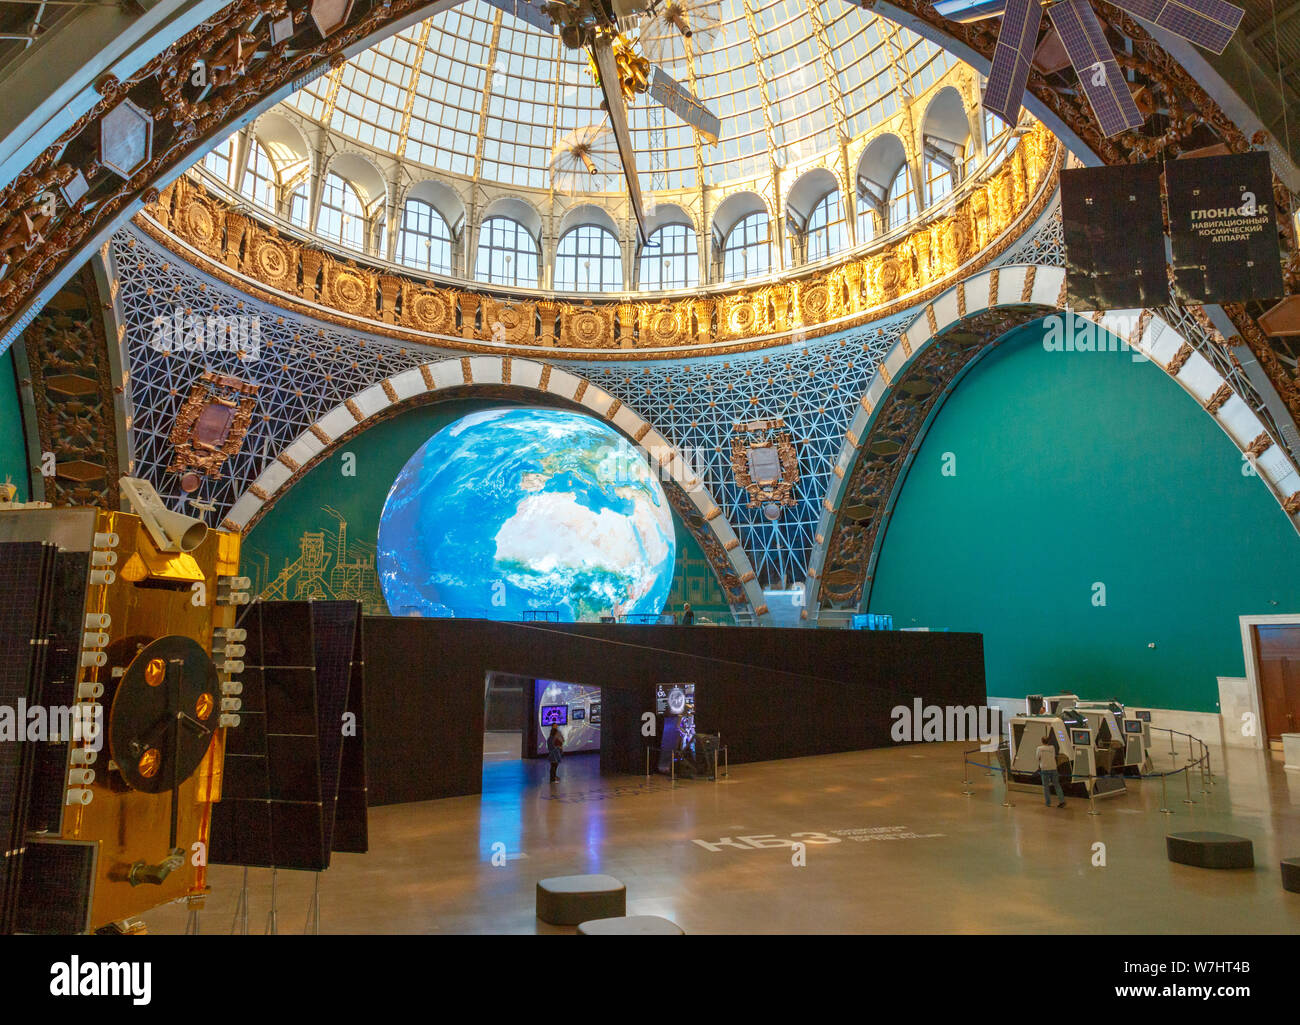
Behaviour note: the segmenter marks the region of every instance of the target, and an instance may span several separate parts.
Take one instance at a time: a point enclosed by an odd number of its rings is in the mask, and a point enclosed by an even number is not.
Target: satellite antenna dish
[[[1104,134],[1109,137],[1140,127],[1145,122],[1089,0],[1007,0],[1002,4],[984,0],[940,0],[935,9],[943,17],[964,23],[1002,14],[1003,18],[985,91],[984,107],[1002,117],[1009,125],[1016,126],[1035,51],[1045,8]],[[1245,14],[1242,9],[1222,0],[1111,0],[1114,6],[1215,53],[1222,54]]]
[[[722,29],[723,17],[723,3],[719,0],[664,0],[642,18],[639,34],[639,40],[643,53],[652,63],[665,65],[687,60],[687,38],[693,55],[711,51]]]
[[[553,148],[549,166],[553,190],[564,195],[574,195],[579,193],[609,191],[609,178],[619,174],[620,163],[617,142],[612,131],[606,122],[581,127],[563,136]]]

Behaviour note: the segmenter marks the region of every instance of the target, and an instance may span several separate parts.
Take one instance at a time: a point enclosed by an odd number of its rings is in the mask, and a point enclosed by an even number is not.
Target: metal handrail
[[[1139,773],[1137,779],[1161,779],[1162,797],[1159,813],[1173,814],[1167,807],[1167,778],[1184,772],[1187,795],[1182,803],[1191,805],[1198,803],[1191,797],[1190,784],[1190,769],[1195,766],[1201,768],[1202,794],[1210,792],[1205,788],[1214,786],[1209,747],[1203,740],[1190,734],[1164,727],[1150,726],[1151,731],[1158,730],[1170,734],[1170,755],[1176,755],[1174,736],[1187,737],[1189,747],[1188,760],[1183,766],[1162,772]],[[1004,766],[993,766],[971,760],[970,755],[982,752],[982,747],[963,751],[963,785],[968,788],[962,792],[964,796],[973,796],[972,781],[969,777],[969,766],[982,767],[1002,775],[1004,784],[1004,807],[1014,807],[1009,801],[1009,773]],[[1134,778],[1125,775],[1075,776],[1072,772],[1068,780],[1083,779]],[[1093,795],[1089,792],[1090,814],[1096,814]],[[1199,745],[1201,753],[1198,757],[1194,745]]]

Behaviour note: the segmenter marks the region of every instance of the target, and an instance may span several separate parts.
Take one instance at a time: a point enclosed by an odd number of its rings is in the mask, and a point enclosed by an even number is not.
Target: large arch
[[[942,402],[971,367],[1008,331],[1046,315],[1066,311],[1065,269],[1056,266],[1010,265],[983,272],[943,293],[912,320],[878,368],[846,434],[825,497],[806,584],[807,610],[855,609],[874,570],[886,520],[897,498],[902,473]],[[1232,385],[1168,323],[1151,311],[1135,310],[1091,314],[1088,320],[1162,368],[1202,406],[1245,455],[1253,458],[1259,476],[1300,531],[1300,469]]]
[[[586,379],[544,362],[492,355],[437,360],[398,373],[360,391],[325,413],[289,444],[233,504],[221,527],[246,534],[303,475],[354,436],[407,406],[446,397],[459,397],[490,389],[498,393],[504,390],[559,401],[601,418],[630,440],[659,469],[671,502],[683,522],[700,543],[724,591],[735,606],[749,606],[758,622],[770,622],[770,614],[749,558],[717,502],[685,456],[640,415]]]

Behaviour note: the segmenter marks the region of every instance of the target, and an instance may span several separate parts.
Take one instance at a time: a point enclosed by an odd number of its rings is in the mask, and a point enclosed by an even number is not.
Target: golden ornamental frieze
[[[273,228],[230,208],[187,175],[175,180],[135,221],[149,236],[226,283],[257,298],[328,323],[442,349],[527,353],[567,350],[595,359],[643,358],[647,352],[739,352],[785,344],[792,333],[812,338],[895,313],[932,298],[950,285],[954,276],[970,274],[1002,254],[1048,205],[1065,152],[1044,126],[1037,125],[988,179],[966,194],[951,212],[866,255],[786,280],[686,298],[668,297],[655,301],[510,298],[469,288],[445,286],[352,261],[280,234]]]

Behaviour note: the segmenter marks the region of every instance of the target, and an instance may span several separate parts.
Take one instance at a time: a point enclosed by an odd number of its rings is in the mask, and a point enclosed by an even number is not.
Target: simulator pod
[[[1108,776],[1099,778],[1099,772],[1095,734],[1083,713],[1065,708],[1060,715],[1030,715],[1013,717],[1010,721],[1010,788],[1034,792],[1040,790],[1042,781],[1035,752],[1046,736],[1048,744],[1056,749],[1063,790],[1073,796],[1099,798],[1125,792],[1126,788],[1124,779]]]
[[[1080,701],[1075,706],[1088,720],[1098,739],[1099,765],[1104,774],[1120,774],[1131,777],[1139,777],[1144,773],[1151,771],[1149,709],[1145,722],[1131,712],[1126,712],[1123,705],[1116,701]],[[1101,760],[1103,748],[1108,744],[1111,750],[1110,768],[1106,770]]]
[[[1026,699],[1026,714],[1030,716],[1042,715],[1055,716],[1059,714],[1062,709],[1072,707],[1078,700],[1078,696],[1071,694],[1044,695],[1029,695]]]

